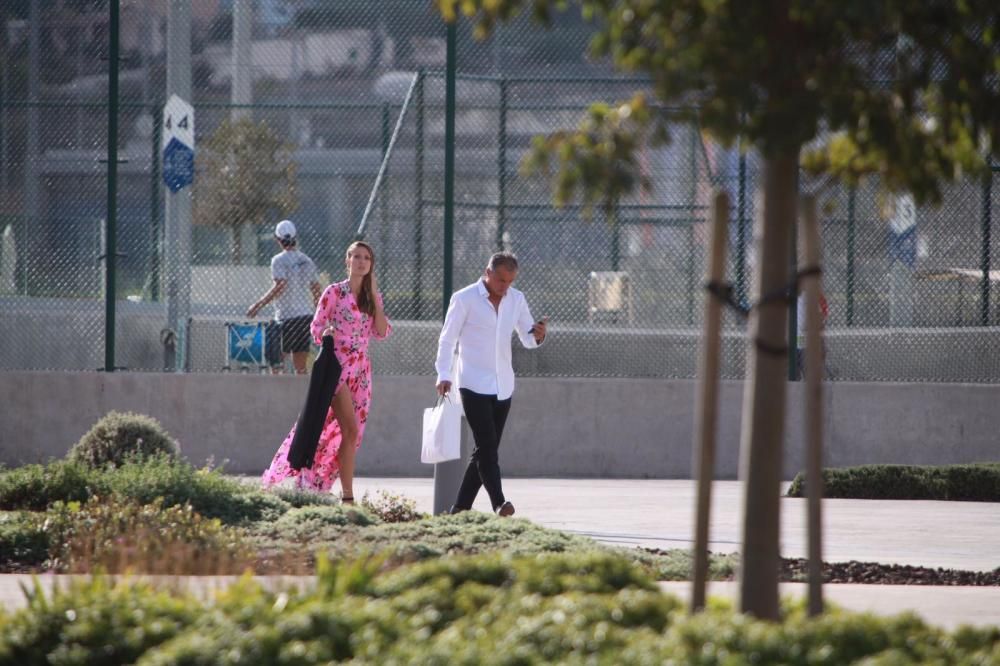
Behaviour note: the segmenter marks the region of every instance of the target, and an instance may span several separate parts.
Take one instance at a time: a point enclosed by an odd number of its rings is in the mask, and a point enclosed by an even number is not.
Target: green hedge
[[[1000,463],[980,463],[974,464],[935,466],[901,465],[869,465],[854,467],[823,469],[824,497],[833,498],[878,499],[913,499],[1000,502]],[[805,475],[801,473],[796,476],[788,490],[788,497],[805,497]]]
[[[219,470],[197,469],[185,461],[162,456],[143,461],[132,461],[117,467],[92,468],[83,463],[65,460],[54,461],[44,465],[28,465],[0,472],[0,510],[19,510],[42,511],[58,502],[83,502],[94,496],[106,497],[114,494],[146,505],[161,497],[165,506],[190,504],[198,513],[207,518],[217,518],[230,525],[263,520],[276,520],[293,506],[277,495],[226,477]],[[317,503],[323,503],[322,496],[315,495]]]
[[[996,663],[1000,656],[1000,629],[961,629],[953,634],[928,626],[911,614],[890,618],[832,611],[816,619],[807,619],[801,604],[786,607],[782,623],[757,622],[718,603],[699,616],[688,616],[677,599],[661,592],[651,580],[621,557],[604,552],[572,555],[556,554],[519,558],[497,555],[439,559],[386,572],[376,558],[321,565],[314,588],[306,592],[268,591],[246,578],[209,602],[179,591],[167,594],[138,581],[95,579],[47,596],[36,589],[26,608],[0,619],[0,663],[135,663],[141,666],[232,664],[294,664],[302,666],[348,660],[357,664],[584,664],[852,664]]]

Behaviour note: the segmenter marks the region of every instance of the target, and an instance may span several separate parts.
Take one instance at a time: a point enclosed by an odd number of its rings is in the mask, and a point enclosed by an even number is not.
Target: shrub
[[[183,460],[159,454],[141,461],[130,460],[117,467],[92,468],[79,462],[57,461],[44,465],[29,465],[0,473],[0,510],[43,510],[56,502],[83,502],[93,496],[119,495],[145,504],[162,497],[164,506],[191,504],[195,511],[208,518],[217,518],[230,525],[265,520],[274,521],[289,509],[290,505],[274,494],[223,476],[218,470],[196,469]]]
[[[18,512],[0,514],[0,564],[6,568],[11,567],[31,567],[41,565],[48,558],[49,546],[48,536],[31,514]]]
[[[293,487],[274,487],[268,491],[272,493],[294,508],[317,505],[324,506],[328,506],[340,504],[340,500],[331,493],[324,493]]]
[[[312,535],[316,537],[321,537],[326,527],[338,528],[350,525],[365,527],[379,522],[377,517],[371,515],[361,508],[338,504],[331,506],[306,506],[291,510],[283,515],[275,522],[275,526],[281,533],[289,535]],[[340,532],[335,531],[330,534],[334,536]]]
[[[155,590],[147,585],[130,581],[113,582],[99,575],[90,581],[76,581],[47,595],[36,582],[34,590],[29,592],[27,607],[9,616],[0,627],[0,664],[120,664],[133,663],[150,648],[186,630],[204,610],[186,599]]]
[[[0,510],[20,510],[41,511],[56,501],[85,501],[93,491],[104,495],[107,491],[100,476],[81,463],[66,461],[55,461],[45,465],[32,464],[0,472]]]
[[[102,474],[107,480],[106,484],[111,492],[146,504],[162,497],[165,506],[191,504],[195,511],[208,518],[216,518],[231,525],[263,520],[274,521],[289,509],[290,505],[275,495],[260,488],[226,477],[217,469],[196,469],[185,461],[159,455],[142,462],[130,461],[118,468],[104,470]]]
[[[401,522],[407,522],[427,517],[416,510],[416,502],[409,498],[383,490],[379,490],[375,497],[371,498],[366,491],[361,501],[361,505],[370,512],[376,515],[384,522],[390,523]]]
[[[310,665],[348,660],[352,663],[531,664],[541,663],[840,664],[995,663],[1000,655],[1000,629],[961,629],[953,634],[928,626],[911,614],[888,618],[834,611],[808,619],[802,603],[786,606],[782,622],[758,621],[712,601],[709,610],[695,616],[686,615],[679,600],[660,591],[651,581],[619,555],[594,553],[579,555],[551,554],[520,558],[498,555],[440,559],[385,572],[374,559],[323,564],[318,572],[316,586],[308,592],[270,591],[245,578],[209,603],[188,594],[167,595],[140,584],[122,582],[111,585],[103,576],[48,597],[36,590],[26,608],[0,621],[0,663],[136,663],[142,666],[259,663]]]
[[[936,466],[898,465],[871,465],[842,468],[823,469],[823,496],[830,498],[878,499],[920,499],[1000,502],[1000,463],[980,463],[975,464]],[[805,494],[805,475],[800,473],[794,479],[787,492],[788,496],[802,498]]]
[[[78,503],[58,504],[51,508],[45,518],[43,528],[52,547],[50,564],[57,569],[75,572],[99,570],[115,573],[133,569],[144,573],[185,574],[209,574],[230,573],[249,565],[253,559],[240,531],[224,526],[218,519],[206,519],[193,510],[190,505],[165,507],[160,499],[145,505],[113,497],[108,499],[94,498],[82,506]]]
[[[132,458],[143,458],[158,454],[173,456],[179,455],[179,446],[154,418],[135,413],[111,411],[99,420],[95,424],[69,451],[69,459],[95,467],[111,464],[120,465]]]

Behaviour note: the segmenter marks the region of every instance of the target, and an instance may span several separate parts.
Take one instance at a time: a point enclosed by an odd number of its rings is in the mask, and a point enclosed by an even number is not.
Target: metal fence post
[[[741,136],[738,170],[737,222],[736,273],[736,289],[737,301],[742,305],[747,304],[746,274],[746,245],[747,239],[746,218],[746,185],[747,163]]]
[[[856,187],[852,186],[849,191],[848,202],[848,222],[846,284],[846,325],[849,327],[853,326],[854,318],[855,274],[855,263],[856,237],[855,233],[856,217]]]
[[[991,249],[991,214],[992,192],[992,164],[987,159],[987,169],[983,176],[982,197],[982,231],[981,264],[982,277],[981,282],[981,310],[980,325],[989,326],[990,285]]]
[[[456,84],[456,24],[453,20],[447,27],[447,59],[445,90],[445,144],[444,167],[444,222],[443,255],[442,318],[447,309],[453,286],[454,224],[455,146]]]
[[[508,85],[506,77],[501,77],[499,81],[499,100],[498,155],[497,161],[498,177],[498,200],[496,240],[495,245],[498,250],[506,249],[504,238],[506,215],[506,178],[507,174],[506,163],[507,121]]]
[[[117,239],[117,175],[118,153],[119,73],[119,0],[112,0],[109,4],[109,40],[108,61],[109,83],[108,92],[107,183],[107,200],[105,250],[103,259],[105,263],[105,372],[115,372],[115,347]]]
[[[799,212],[790,230],[789,268],[790,284],[788,301],[789,313],[787,324],[788,351],[787,355],[788,365],[788,381],[796,381],[799,377],[799,372],[797,352],[798,336],[798,318],[800,314],[798,310],[798,228],[801,215]],[[798,204],[795,211],[799,211]]]
[[[379,209],[380,215],[380,246],[387,249],[389,245],[388,213],[389,195],[386,189],[379,193],[380,199],[380,205]],[[380,156],[384,162],[389,149],[391,135],[390,122],[390,106],[388,102],[383,102],[381,110],[381,151]],[[389,282],[383,278],[381,285],[384,294],[388,291]],[[388,181],[389,167],[386,163],[385,179]],[[383,189],[388,187],[383,180]]]
[[[153,126],[151,151],[150,155],[151,161],[150,171],[151,177],[150,204],[151,240],[150,299],[155,302],[160,300],[160,275],[161,255],[163,247],[162,238],[162,222],[160,198],[161,177],[159,153],[162,136],[162,102],[154,101],[152,107],[152,118]]]
[[[425,73],[421,68],[418,72],[418,79],[415,92],[416,96],[415,161],[415,206],[414,251],[415,271],[413,288],[414,292],[414,308],[413,317],[417,320],[422,319],[422,311],[423,231],[424,179],[423,175],[424,159],[424,89]]]
[[[453,287],[454,215],[455,117],[456,112],[455,87],[456,63],[456,26],[454,21],[447,25],[447,55],[445,105],[445,137],[444,230],[443,253],[444,273],[442,289],[442,319],[446,313]],[[438,514],[447,511],[457,494],[461,481],[464,467],[462,463],[465,459],[466,440],[465,433],[467,428],[463,426],[462,448],[463,459],[435,464],[434,479],[434,513]]]

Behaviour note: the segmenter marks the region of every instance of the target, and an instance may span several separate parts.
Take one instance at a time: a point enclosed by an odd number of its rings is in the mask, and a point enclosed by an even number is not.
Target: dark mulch
[[[823,563],[823,577],[825,583],[846,583],[900,585],[979,586],[1000,586],[1000,567],[992,571],[981,572],[917,566],[851,561],[838,563]],[[808,575],[808,561],[803,558],[782,558],[780,577],[781,582],[806,582]],[[655,554],[667,554],[664,550],[649,548],[644,549]]]
[[[823,570],[825,583],[850,583],[904,585],[983,586],[1000,586],[1000,568],[993,571],[983,572],[916,566],[851,561],[839,563],[824,563]],[[806,559],[782,559],[782,581],[803,581],[807,579],[808,564]]]

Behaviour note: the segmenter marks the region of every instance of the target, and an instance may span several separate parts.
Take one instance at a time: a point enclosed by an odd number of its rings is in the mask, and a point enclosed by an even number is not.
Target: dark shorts
[[[310,338],[310,330],[312,319],[311,315],[291,318],[281,321],[281,351],[285,353],[292,353],[309,352],[311,343]]]
[[[267,323],[266,328],[266,342],[265,353],[267,364],[271,366],[280,366],[282,362],[281,351],[281,327],[278,322],[272,321]]]

